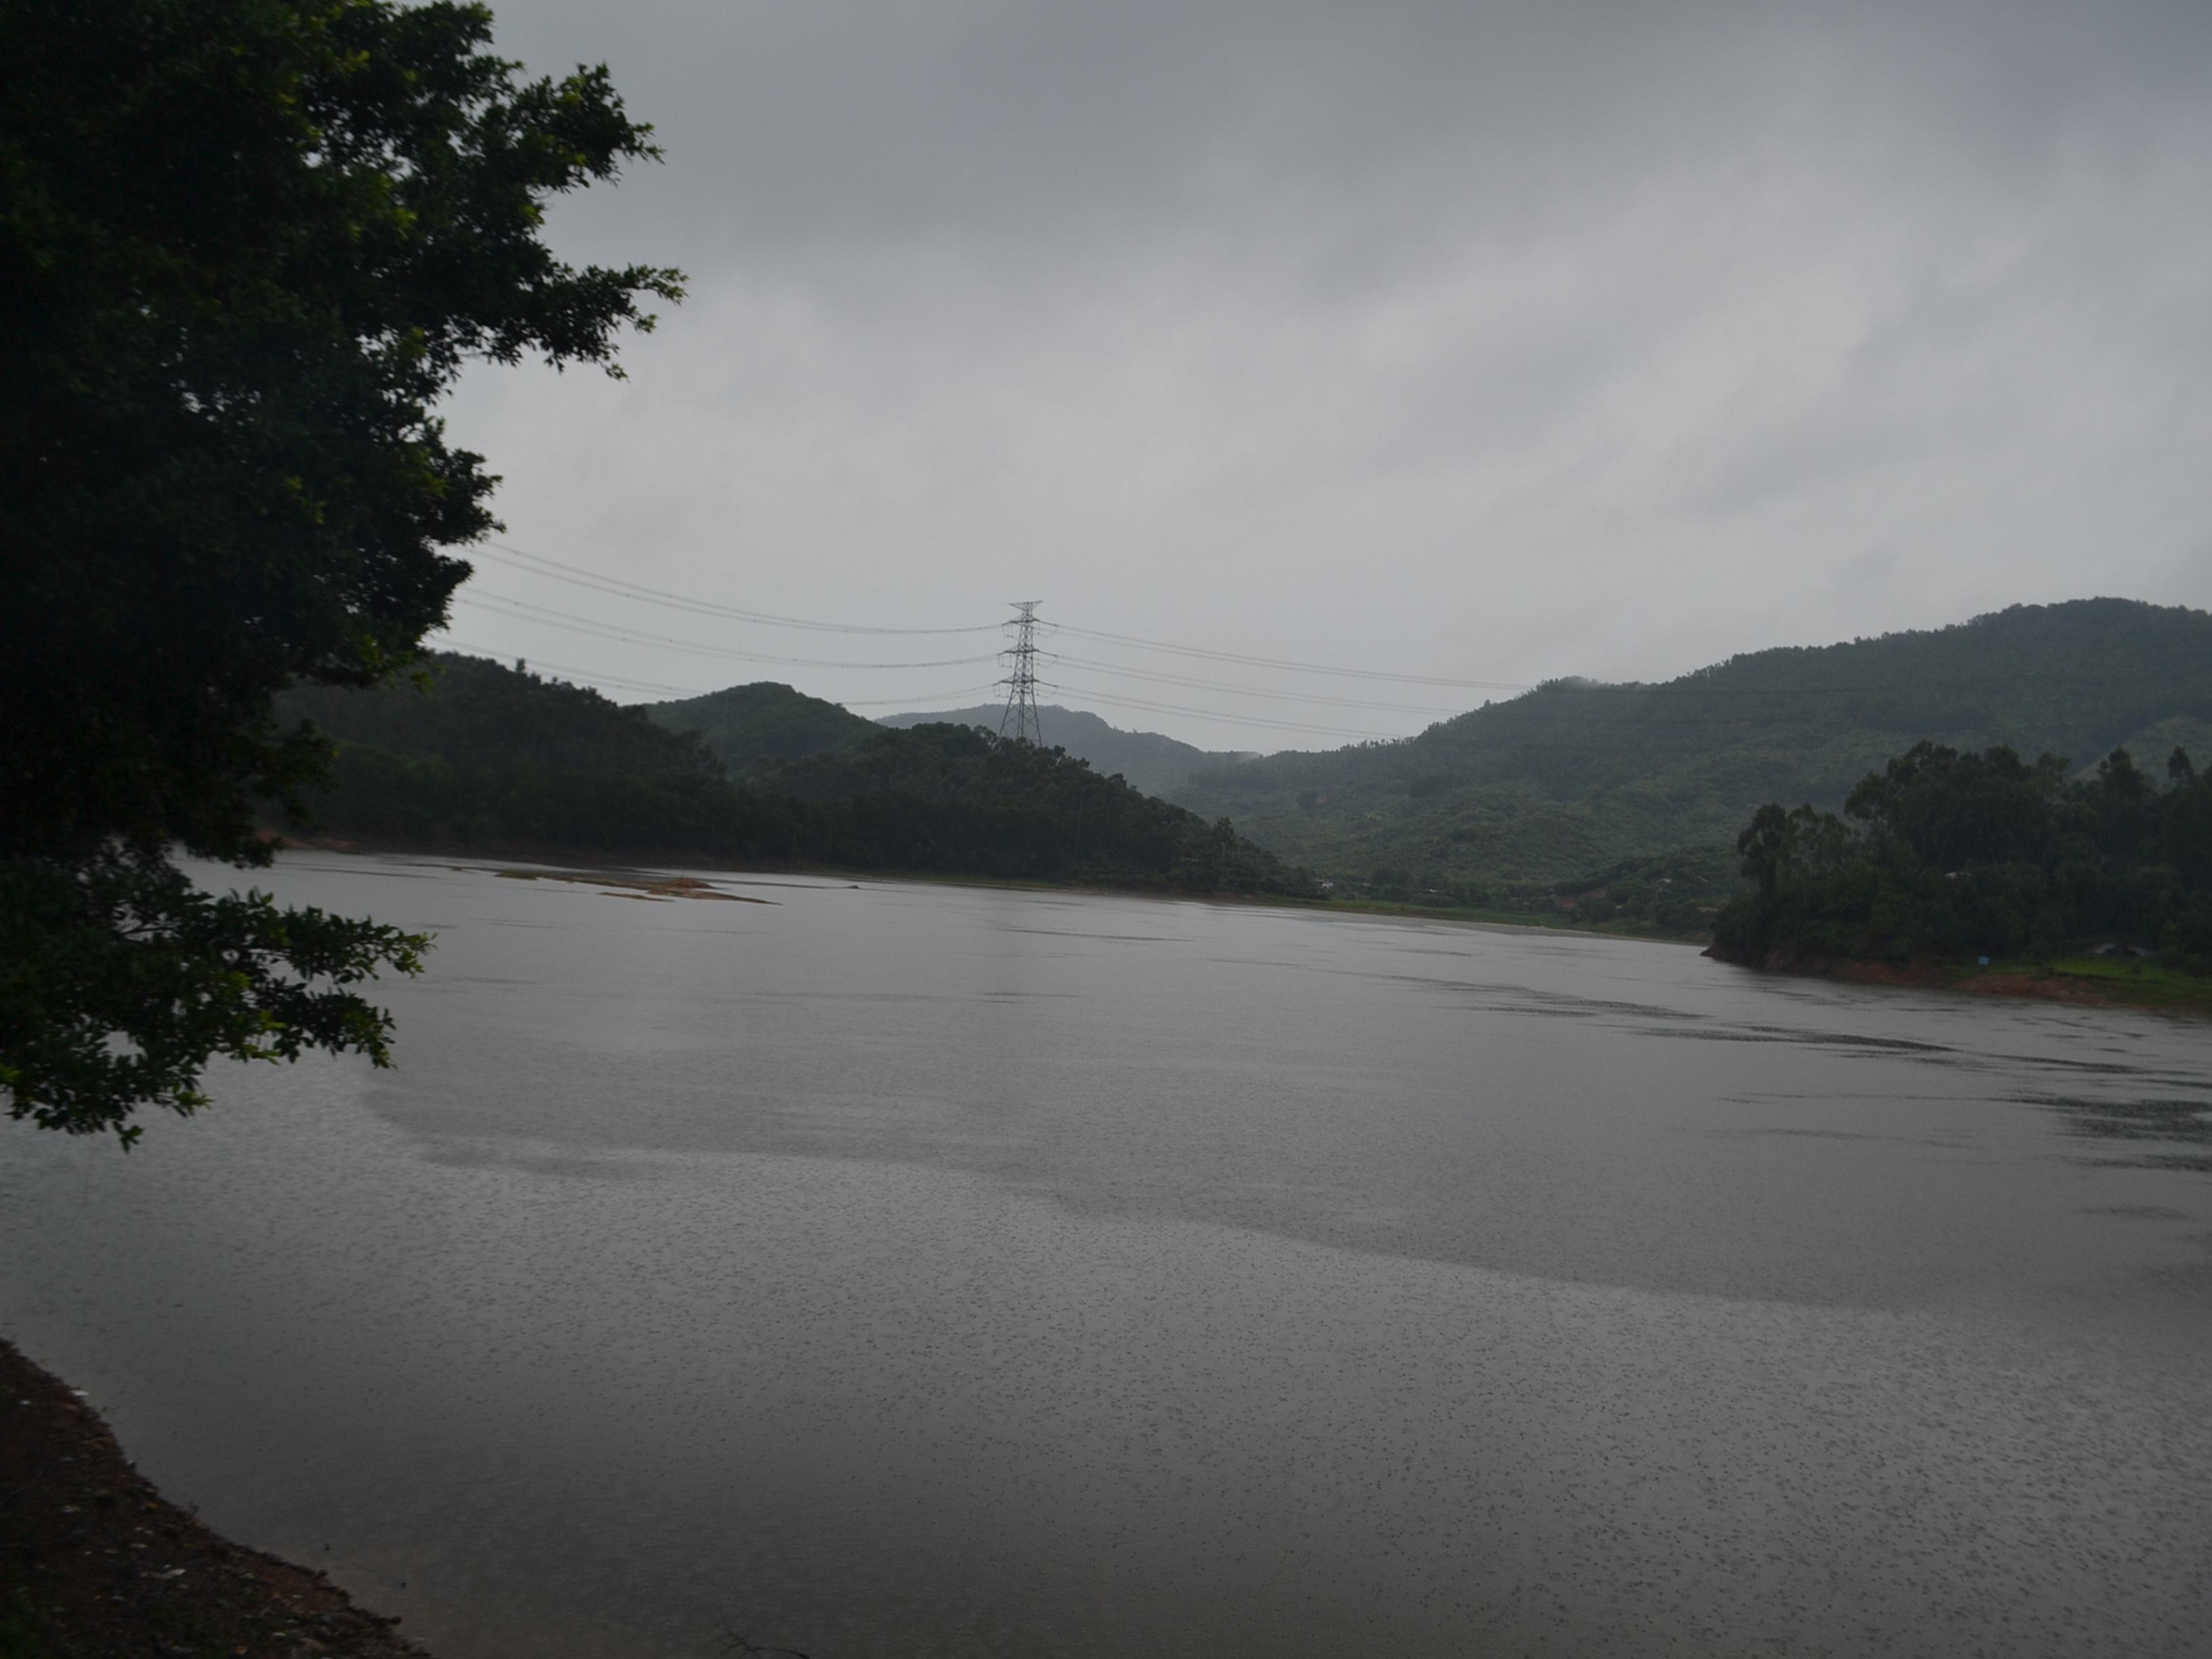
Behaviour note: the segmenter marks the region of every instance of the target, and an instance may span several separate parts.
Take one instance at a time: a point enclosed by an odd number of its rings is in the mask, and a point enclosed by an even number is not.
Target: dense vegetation
[[[2088,944],[2130,946],[2201,970],[2212,969],[2212,775],[2198,774],[2185,750],[2172,750],[2163,789],[2122,748],[2109,754],[2089,776],[2069,778],[2067,763],[2048,754],[2031,764],[2004,746],[1973,754],[1923,741],[1851,791],[1842,817],[1807,806],[1762,805],[1736,842],[1750,890],[1720,912],[1714,953],[1754,964],[1818,957],[1943,958],[2031,955],[2048,959]]]
[[[611,365],[621,331],[651,322],[640,301],[678,296],[677,273],[644,266],[574,269],[542,240],[545,202],[658,154],[599,69],[533,82],[490,52],[490,15],[480,6],[361,0],[10,0],[0,19],[0,1083],[10,1115],[71,1132],[114,1129],[128,1145],[140,1104],[195,1109],[198,1077],[210,1056],[289,1057],[309,1047],[386,1056],[386,1019],[352,987],[377,970],[411,969],[420,941],[374,924],[197,891],[173,861],[174,848],[249,869],[268,860],[254,833],[258,800],[298,798],[325,763],[322,744],[271,719],[272,698],[290,683],[368,686],[408,659],[470,568],[442,551],[492,527],[484,459],[449,445],[434,407],[471,360]]]
[[[1203,750],[1157,732],[1123,730],[1088,712],[1046,704],[1037,712],[1047,744],[1083,759],[1101,775],[1121,775],[1136,789],[1174,800],[1194,772],[1208,766],[1229,763],[1241,757]],[[991,704],[935,714],[904,714],[883,717],[881,725],[904,727],[927,723],[946,723],[998,729],[1003,708]]]
[[[856,747],[879,729],[876,724],[836,704],[774,682],[759,682],[683,700],[646,705],[643,712],[655,723],[673,731],[696,733],[701,742],[732,773],[752,773],[770,763]]]
[[[880,732],[855,750],[817,756],[775,769],[763,783],[820,811],[833,807],[833,861],[1161,885],[1193,890],[1308,894],[1316,890],[1310,878],[1239,836],[1227,818],[1211,823],[1097,771],[1065,750],[1004,739],[974,726],[934,724]]]
[[[1717,910],[1741,890],[1737,859],[1727,848],[1698,847],[1621,861],[1571,878],[1552,881],[1512,881],[1467,876],[1439,885],[1403,866],[1379,866],[1365,881],[1352,884],[1328,881],[1328,890],[1373,902],[1425,909],[1463,910],[1490,919],[1655,937],[1708,938]]]
[[[645,709],[617,706],[593,691],[479,658],[440,653],[426,659],[428,672],[362,693],[319,687],[297,687],[280,699],[279,712],[288,719],[304,719],[343,744],[372,745],[401,754],[431,756],[460,767],[598,772],[650,777],[716,775],[722,768],[696,734],[669,731],[650,720]]]
[[[2045,607],[2017,607],[1947,629],[1745,655],[1659,685],[1561,681],[1442,723],[1411,740],[1210,767],[1166,793],[1205,815],[1231,814],[1252,838],[1354,890],[1393,887],[1442,893],[1543,888],[1688,846],[1724,848],[1763,801],[1805,800],[1833,811],[1867,772],[1923,738],[1972,750],[2008,744],[2024,753],[2104,754],[2118,746],[2160,756],[2179,744],[2212,753],[2212,615],[2103,599]]]
[[[1234,833],[1095,772],[1079,758],[964,727],[872,728],[858,749],[763,764],[750,779],[732,781],[694,732],[673,732],[590,691],[478,659],[447,658],[425,683],[350,692],[302,691],[289,705],[343,736],[331,781],[312,802],[315,819],[338,835],[404,846],[720,861],[789,863],[1217,891],[1299,894],[1315,891],[1310,880]]]

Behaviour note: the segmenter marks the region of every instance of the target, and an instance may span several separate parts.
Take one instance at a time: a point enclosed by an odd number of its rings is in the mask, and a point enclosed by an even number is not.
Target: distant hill
[[[1103,775],[1119,775],[1139,792],[1171,797],[1199,769],[1243,758],[1231,754],[1205,750],[1158,733],[1121,730],[1094,714],[1048,705],[1038,709],[1044,743],[1084,760]],[[879,724],[899,729],[927,723],[980,726],[995,732],[1001,722],[1002,703],[944,712],[902,714],[883,717]]]
[[[672,731],[693,732],[732,773],[753,773],[767,763],[797,759],[816,753],[851,749],[879,729],[876,724],[834,703],[802,694],[782,684],[760,681],[695,697],[642,706],[644,714],[654,723]]]
[[[823,842],[836,861],[901,868],[957,870],[1212,891],[1319,896],[1312,878],[1238,835],[1225,820],[1212,823],[1096,770],[1085,761],[1056,749],[1003,739],[971,726],[933,722],[902,729],[878,728],[867,742],[850,750],[825,752],[774,767],[761,778],[762,787],[823,812],[834,832]]]
[[[487,854],[811,865],[1218,892],[1316,896],[1313,880],[1218,823],[1209,823],[1064,754],[949,725],[890,731],[778,686],[738,688],[720,696],[720,711],[759,712],[772,739],[828,709],[857,726],[860,741],[842,750],[756,760],[750,775],[733,781],[696,731],[674,732],[592,691],[477,658],[438,657],[427,680],[363,690],[301,688],[281,700],[282,716],[310,720],[339,739],[331,778],[310,803],[320,830],[386,844]]]
[[[1941,630],[1895,634],[1820,648],[1782,648],[1744,655],[1660,684],[1558,681],[1437,725],[1411,740],[1206,767],[1166,793],[1204,816],[1231,815],[1254,840],[1328,877],[1352,878],[1413,892],[1462,893],[1487,882],[1547,882],[1685,847],[1728,845],[1765,801],[1836,809],[1858,780],[1923,738],[1966,750],[2008,744],[2029,758],[2052,750],[2081,770],[2124,744],[2150,769],[2179,744],[2212,758],[2212,614],[2109,599],[2010,609]]]
[[[720,774],[722,766],[697,738],[655,726],[641,708],[616,705],[595,691],[476,657],[437,653],[422,679],[404,678],[369,690],[300,685],[278,699],[277,714],[286,721],[307,719],[343,744],[366,745],[460,765],[596,770],[645,776]]]

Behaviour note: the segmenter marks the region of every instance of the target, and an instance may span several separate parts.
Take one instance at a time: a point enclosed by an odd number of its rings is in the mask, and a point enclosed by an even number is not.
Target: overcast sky
[[[682,265],[693,296],[626,351],[629,380],[508,369],[474,374],[452,405],[453,436],[491,457],[512,546],[719,605],[862,626],[992,624],[1019,598],[1073,627],[1244,654],[1466,682],[1662,678],[1741,651],[1948,623],[2010,604],[2104,594],[2212,606],[2212,4],[1473,5],[784,0],[495,0],[501,49],[542,71],[603,60],[668,160],[556,209],[550,234],[570,258]],[[992,664],[873,670],[740,660],[578,633],[541,613],[765,657],[930,664],[990,652],[994,636],[827,635],[656,609],[485,560],[456,615],[456,640],[605,676],[697,690],[775,678],[871,712],[981,700]],[[1218,748],[1328,746],[1343,739],[1141,705],[1398,734],[1498,692],[1307,675],[1057,635],[1047,696]],[[1120,674],[1118,669],[1254,687],[1261,697]]]

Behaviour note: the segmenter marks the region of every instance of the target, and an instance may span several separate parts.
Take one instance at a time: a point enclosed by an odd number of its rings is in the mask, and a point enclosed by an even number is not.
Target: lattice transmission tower
[[[1036,678],[1035,670],[1036,611],[1041,601],[1032,600],[1015,603],[1017,616],[1004,624],[1012,636],[1013,643],[1000,654],[1011,670],[1007,677],[998,683],[1007,689],[1007,700],[1000,728],[1000,738],[1015,737],[1042,745],[1042,732],[1036,698]]]

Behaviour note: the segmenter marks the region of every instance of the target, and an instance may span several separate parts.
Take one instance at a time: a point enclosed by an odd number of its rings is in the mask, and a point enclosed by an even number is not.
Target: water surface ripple
[[[1762,981],[1667,945],[1171,902],[868,883],[718,879],[767,905],[667,901],[428,861],[298,855],[270,880],[283,895],[439,931],[431,974],[394,992],[402,1066],[226,1069],[204,1119],[156,1124],[132,1156],[0,1124],[0,1328],[91,1392],[147,1473],[225,1531],[329,1569],[448,1658],[719,1654],[733,1634],[831,1659],[960,1656],[2212,1654],[2212,1044],[2204,1028],[2137,1014]]]

